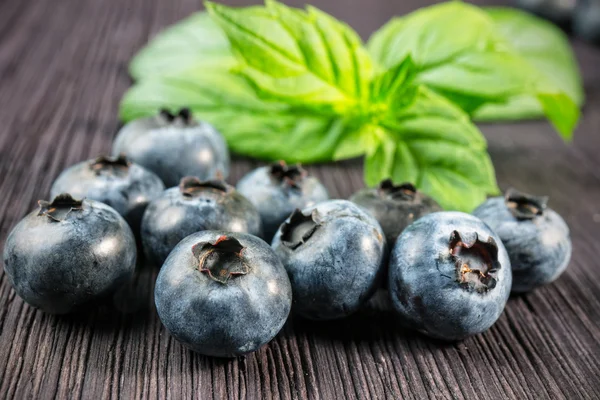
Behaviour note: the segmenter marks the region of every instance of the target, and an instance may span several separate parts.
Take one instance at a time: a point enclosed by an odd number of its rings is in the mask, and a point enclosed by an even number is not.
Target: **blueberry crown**
[[[131,164],[126,157],[125,154],[122,153],[115,157],[107,156],[102,155],[93,160],[89,164],[90,168],[98,175],[103,173],[114,174],[121,174],[127,172]]]
[[[225,285],[231,278],[238,276],[247,274],[250,270],[248,266],[244,261],[243,256],[244,248],[237,239],[222,235],[214,243],[208,242],[203,242],[195,244],[192,248],[192,252],[198,261],[198,270],[202,273],[207,274],[211,279]]]
[[[381,181],[377,189],[378,194],[382,197],[385,197],[393,200],[408,201],[413,201],[417,193],[416,187],[411,183],[406,182],[399,185],[395,185],[391,179],[386,179]]]
[[[293,250],[294,250],[306,242],[314,233],[318,228],[321,225],[315,221],[316,211],[314,211],[308,215],[304,215],[299,209],[296,209],[289,218],[289,220],[284,223],[281,228],[281,241],[283,245]]]
[[[221,194],[225,194],[233,190],[232,186],[221,180],[207,180],[203,181],[196,177],[185,177],[181,179],[179,186],[180,191],[184,197],[194,197],[199,195],[203,192],[209,191],[216,192]]]
[[[190,125],[193,121],[192,113],[189,108],[181,108],[176,114],[172,113],[167,109],[161,109],[159,114],[162,119],[168,123],[181,123],[184,125]]]
[[[535,196],[523,193],[511,187],[505,194],[505,204],[516,219],[532,219],[543,214],[547,207],[548,197],[546,196]]]
[[[288,166],[283,160],[279,161],[279,162],[271,164],[269,171],[269,173],[272,179],[279,183],[282,183],[294,188],[300,188],[300,185],[303,179],[307,176],[307,172],[298,164]]]
[[[449,247],[450,255],[454,260],[456,268],[457,281],[467,290],[474,290],[480,293],[493,289],[496,285],[497,272],[501,267],[498,258],[498,247],[494,239],[490,236],[487,241],[481,241],[476,232],[467,237],[455,230],[451,233],[449,241]]]
[[[70,212],[83,210],[83,200],[75,200],[70,194],[64,193],[58,195],[50,202],[43,200],[38,201],[39,208],[38,216],[47,216],[51,221],[58,222],[63,221]]]

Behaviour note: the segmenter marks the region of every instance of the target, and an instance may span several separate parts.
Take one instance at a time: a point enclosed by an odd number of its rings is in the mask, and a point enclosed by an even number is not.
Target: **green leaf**
[[[580,110],[570,97],[563,93],[538,93],[538,99],[546,115],[551,115],[552,117],[551,121],[557,130],[565,140],[570,140],[574,129],[580,116]]]
[[[187,107],[206,114],[215,113],[222,114],[227,112],[233,115],[240,111],[250,111],[254,113],[278,111],[288,109],[286,105],[274,103],[266,103],[259,100],[252,89],[243,78],[234,75],[225,70],[213,69],[192,68],[172,75],[159,76],[145,79],[132,87],[125,95],[121,102],[120,113],[122,120],[127,121],[142,116],[155,114],[162,107],[176,108]]]
[[[137,80],[144,78],[178,74],[193,67],[198,68],[208,68],[229,69],[237,64],[226,36],[206,12],[197,12],[161,32],[136,54],[129,66],[129,71],[132,77]]]
[[[258,118],[252,117],[255,127],[249,128],[240,127],[228,120],[229,124],[218,125],[223,132],[228,132],[225,136],[231,143],[231,147],[235,152],[267,160],[284,160],[290,163],[309,163],[331,161],[339,142],[344,135],[346,130],[345,121],[340,118],[310,114],[300,115],[283,114],[263,115]]]
[[[437,5],[420,9],[403,17],[392,19],[372,35],[368,42],[367,46],[371,54],[385,70],[403,62],[409,54],[416,65],[425,68],[431,68],[448,63],[455,57],[467,52],[493,50],[500,42],[496,43],[498,36],[495,32],[489,18],[486,14],[474,6],[459,2],[448,2]]]
[[[419,10],[404,17],[393,19],[373,35],[368,44],[371,53],[383,69],[393,69],[410,54],[416,69],[414,81],[425,85],[448,98],[468,113],[476,113],[482,106],[502,104],[523,96],[534,97],[539,104],[540,94],[552,94],[555,99],[554,107],[542,107],[547,116],[565,138],[570,138],[572,132],[566,131],[566,127],[575,127],[578,113],[574,104],[554,81],[541,74],[503,38],[491,17],[477,7],[459,2],[450,2]],[[570,117],[569,121],[560,121],[566,116]]]
[[[412,84],[417,70],[409,54],[404,60],[393,67],[386,70],[382,73],[377,74],[373,79],[371,87],[371,103],[377,104],[382,102],[390,107],[401,107],[401,104],[405,102],[403,90],[407,87]]]
[[[370,124],[358,127],[352,124],[348,124],[345,134],[340,139],[332,156],[332,160],[336,161],[346,159],[354,158],[368,153],[377,143],[377,139],[374,135],[375,130],[378,127]]]
[[[467,53],[455,57],[451,62],[442,64],[432,68],[424,68],[418,75],[418,81],[439,92],[446,93],[455,93],[462,96],[484,101],[493,102],[506,98],[518,93],[535,91],[537,80],[533,78],[535,71],[525,64],[520,56],[504,52],[480,52],[476,53]]]
[[[535,68],[538,73],[549,79],[578,106],[582,106],[584,99],[581,78],[575,57],[565,34],[553,24],[531,14],[514,9],[493,7],[485,9],[496,25],[496,29],[505,39],[509,41],[514,49]],[[537,97],[526,94],[512,97],[504,104],[487,104],[475,113],[475,119],[483,121],[506,120],[518,120],[530,118],[538,118],[544,116],[544,108]]]
[[[395,163],[405,161],[401,158],[397,160],[395,156],[397,144],[393,138],[381,127],[376,127],[380,132],[381,137],[378,144],[366,155],[364,165],[364,180],[367,185],[373,186],[380,182],[384,179],[392,177],[392,172]]]
[[[120,107],[121,120],[127,121],[144,116],[155,115],[158,110],[164,107],[172,108],[189,107],[197,118],[213,124],[226,137],[229,147],[236,153],[269,160],[283,159],[289,162],[314,162],[331,160],[338,143],[348,128],[342,118],[302,113],[283,104],[262,102],[256,95],[245,79],[221,70],[193,69],[180,74],[144,79],[132,87],[123,98]]]
[[[379,140],[373,150],[369,152],[365,161],[365,180],[368,185],[374,185],[382,179],[391,178],[397,182],[412,181],[422,190],[434,198],[445,208],[469,212],[486,199],[486,195],[499,193],[492,164],[486,149],[486,141],[475,125],[470,122],[469,116],[442,96],[421,85],[415,91],[411,103],[403,109],[391,109],[378,130]]]
[[[340,112],[354,106],[360,98],[366,96],[372,72],[371,62],[356,33],[347,26],[315,8],[307,7],[306,11],[290,8],[274,1],[267,1],[265,7],[232,8],[209,2],[206,6],[212,17],[223,29],[236,53],[244,64],[240,71],[253,85],[258,94],[266,99],[280,101],[326,112],[333,110]]]
[[[486,102],[502,100],[520,92],[533,90],[536,82],[535,75],[523,70],[525,62],[516,54],[512,54],[508,45],[499,36],[491,19],[477,7],[459,2],[450,2],[421,9],[404,17],[393,19],[373,35],[368,44],[370,52],[383,68],[388,69],[393,68],[410,56],[416,68],[415,80],[432,88],[450,98],[461,98],[460,105],[469,108],[469,102],[475,103],[475,108]]]
[[[365,154],[369,155],[376,151],[379,141],[384,140],[384,133],[378,125],[391,109],[405,108],[412,100],[414,96],[414,89],[411,85],[414,73],[414,65],[409,55],[404,61],[395,67],[381,73],[373,78],[370,89],[371,97],[368,108],[360,109],[354,116],[354,121],[349,122],[347,132],[339,143],[334,155],[334,160],[338,160],[356,157]]]

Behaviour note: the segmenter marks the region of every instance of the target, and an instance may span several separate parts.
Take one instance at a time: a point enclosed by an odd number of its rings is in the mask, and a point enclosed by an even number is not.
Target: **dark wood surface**
[[[575,49],[583,70],[588,101],[573,144],[565,145],[545,122],[531,122],[484,127],[501,188],[511,186],[552,197],[550,205],[565,217],[572,230],[573,257],[567,272],[556,282],[530,294],[511,298],[504,314],[490,331],[459,343],[446,344],[400,329],[382,300],[347,320],[320,324],[291,320],[275,340],[256,353],[236,360],[209,359],[189,352],[172,339],[158,321],[151,294],[157,271],[142,267],[132,284],[115,297],[114,305],[68,317],[49,316],[24,304],[11,288],[4,273],[0,271],[0,397],[21,399],[32,398],[285,398],[357,399],[434,398],[548,398],[587,399],[600,397],[600,55],[600,50],[575,42]],[[11,227],[42,198],[46,198],[52,181],[63,168],[109,150],[117,125],[118,100],[130,84],[126,69],[129,58],[159,29],[202,7],[198,0],[0,0],[0,249]],[[352,24],[364,38],[394,14],[407,12],[428,2],[416,0],[319,0],[314,4]],[[362,186],[360,161],[308,167],[325,182],[333,196],[345,198]],[[233,164],[232,183],[257,163],[239,159]]]

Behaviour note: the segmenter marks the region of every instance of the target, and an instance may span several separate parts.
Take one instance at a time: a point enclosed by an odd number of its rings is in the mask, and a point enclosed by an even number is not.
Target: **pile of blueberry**
[[[500,317],[511,291],[524,292],[555,280],[568,265],[571,249],[568,227],[560,216],[546,206],[547,198],[532,197],[510,189],[504,198],[490,198],[471,215],[458,212],[443,212],[437,203],[410,184],[395,185],[387,179],[377,187],[359,191],[349,200],[329,200],[326,187],[300,167],[280,162],[253,170],[234,187],[222,180],[228,175],[229,157],[226,145],[219,133],[207,123],[196,122],[185,108],[175,115],[165,111],[152,118],[139,119],[124,126],[115,139],[112,156],[82,162],[65,170],[52,185],[50,202],[40,200],[38,209],[27,215],[10,233],[4,251],[4,264],[9,281],[24,301],[49,313],[62,314],[81,309],[108,296],[132,277],[136,265],[137,241],[142,244],[146,260],[161,267],[155,286],[155,302],[160,320],[177,340],[200,354],[227,357],[253,352],[278,334],[291,312],[311,320],[328,320],[346,317],[361,308],[378,289],[388,288],[393,308],[406,326],[438,339],[456,340],[485,331]]]

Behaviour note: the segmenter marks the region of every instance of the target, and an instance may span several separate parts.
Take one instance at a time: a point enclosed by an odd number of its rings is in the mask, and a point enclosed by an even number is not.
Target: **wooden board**
[[[573,258],[567,272],[555,283],[527,295],[511,298],[503,316],[490,331],[459,343],[446,344],[400,329],[382,300],[347,320],[321,324],[292,320],[275,340],[253,355],[231,361],[206,358],[187,351],[169,336],[158,320],[153,303],[152,287],[157,271],[142,267],[134,282],[116,297],[113,306],[74,316],[60,317],[46,315],[24,304],[13,292],[4,273],[0,271],[0,397],[21,399],[32,398],[254,398],[389,399],[404,398],[530,398],[598,399],[600,388],[600,50],[578,43],[574,45],[584,73],[588,101],[573,144],[565,145],[544,121],[484,127],[500,184],[551,196],[551,206],[564,216],[572,229]],[[201,7],[200,0],[0,0],[0,248],[10,230],[24,214],[33,208],[37,199],[46,198],[52,181],[64,167],[108,151],[119,122],[116,118],[119,99],[130,84],[126,69],[129,60],[154,32]],[[354,26],[365,37],[394,14],[403,13],[432,1],[346,0],[321,0],[313,3]],[[310,171],[320,177],[335,197],[345,198],[362,186],[361,163],[357,161],[308,167]],[[243,159],[234,161],[232,183],[258,163]]]

